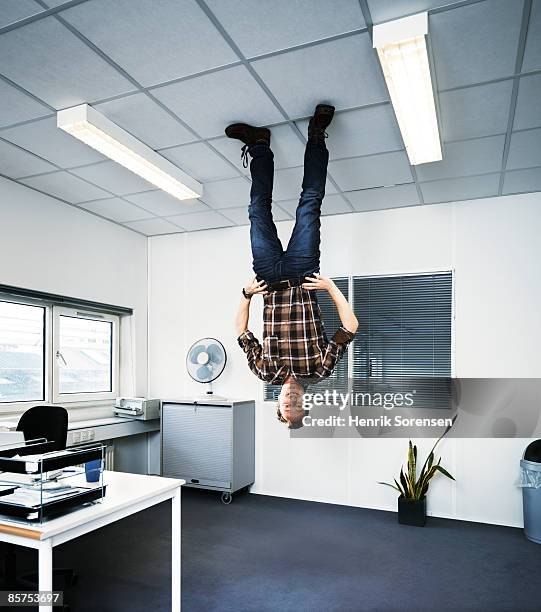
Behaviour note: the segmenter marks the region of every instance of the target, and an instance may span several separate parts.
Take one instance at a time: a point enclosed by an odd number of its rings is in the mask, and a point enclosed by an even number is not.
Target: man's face
[[[279,410],[283,418],[291,424],[295,424],[302,420],[304,415],[303,400],[304,389],[293,377],[289,377],[283,385],[278,400]]]

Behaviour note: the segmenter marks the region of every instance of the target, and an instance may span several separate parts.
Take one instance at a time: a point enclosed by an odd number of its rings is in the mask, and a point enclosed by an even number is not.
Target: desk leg
[[[181,489],[179,486],[175,495],[172,499],[172,604],[171,608],[172,612],[180,612],[181,608]]]
[[[52,591],[53,567],[53,547],[50,539],[40,541],[38,552],[39,558],[38,562],[39,574],[39,591]],[[54,608],[50,605],[43,605],[39,607],[40,612],[52,612]]]

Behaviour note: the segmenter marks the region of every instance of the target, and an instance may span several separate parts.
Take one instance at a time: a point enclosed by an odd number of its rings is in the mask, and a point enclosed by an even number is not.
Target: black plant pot
[[[420,500],[413,500],[402,497],[404,496],[399,496],[398,501],[398,522],[402,524],[421,527],[425,526],[427,517],[426,514],[426,497]]]

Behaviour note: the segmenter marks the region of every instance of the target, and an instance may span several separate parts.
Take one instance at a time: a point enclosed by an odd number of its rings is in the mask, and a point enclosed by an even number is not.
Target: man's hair
[[[292,423],[286,420],[281,413],[279,403],[277,403],[276,411],[277,419],[281,422],[287,425],[290,430],[302,428],[304,426],[303,422],[303,418],[300,419]],[[309,414],[309,411],[304,410],[303,417]]]

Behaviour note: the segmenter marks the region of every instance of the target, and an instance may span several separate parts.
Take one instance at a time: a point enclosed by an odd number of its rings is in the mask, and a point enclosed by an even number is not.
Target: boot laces
[[[308,131],[309,132],[309,136],[320,137],[324,139],[328,139],[328,134],[325,129],[316,124],[316,123],[312,117],[311,119]]]
[[[248,152],[249,146],[245,144],[242,148],[241,151],[241,156],[242,166],[245,168],[249,167],[248,166]]]

